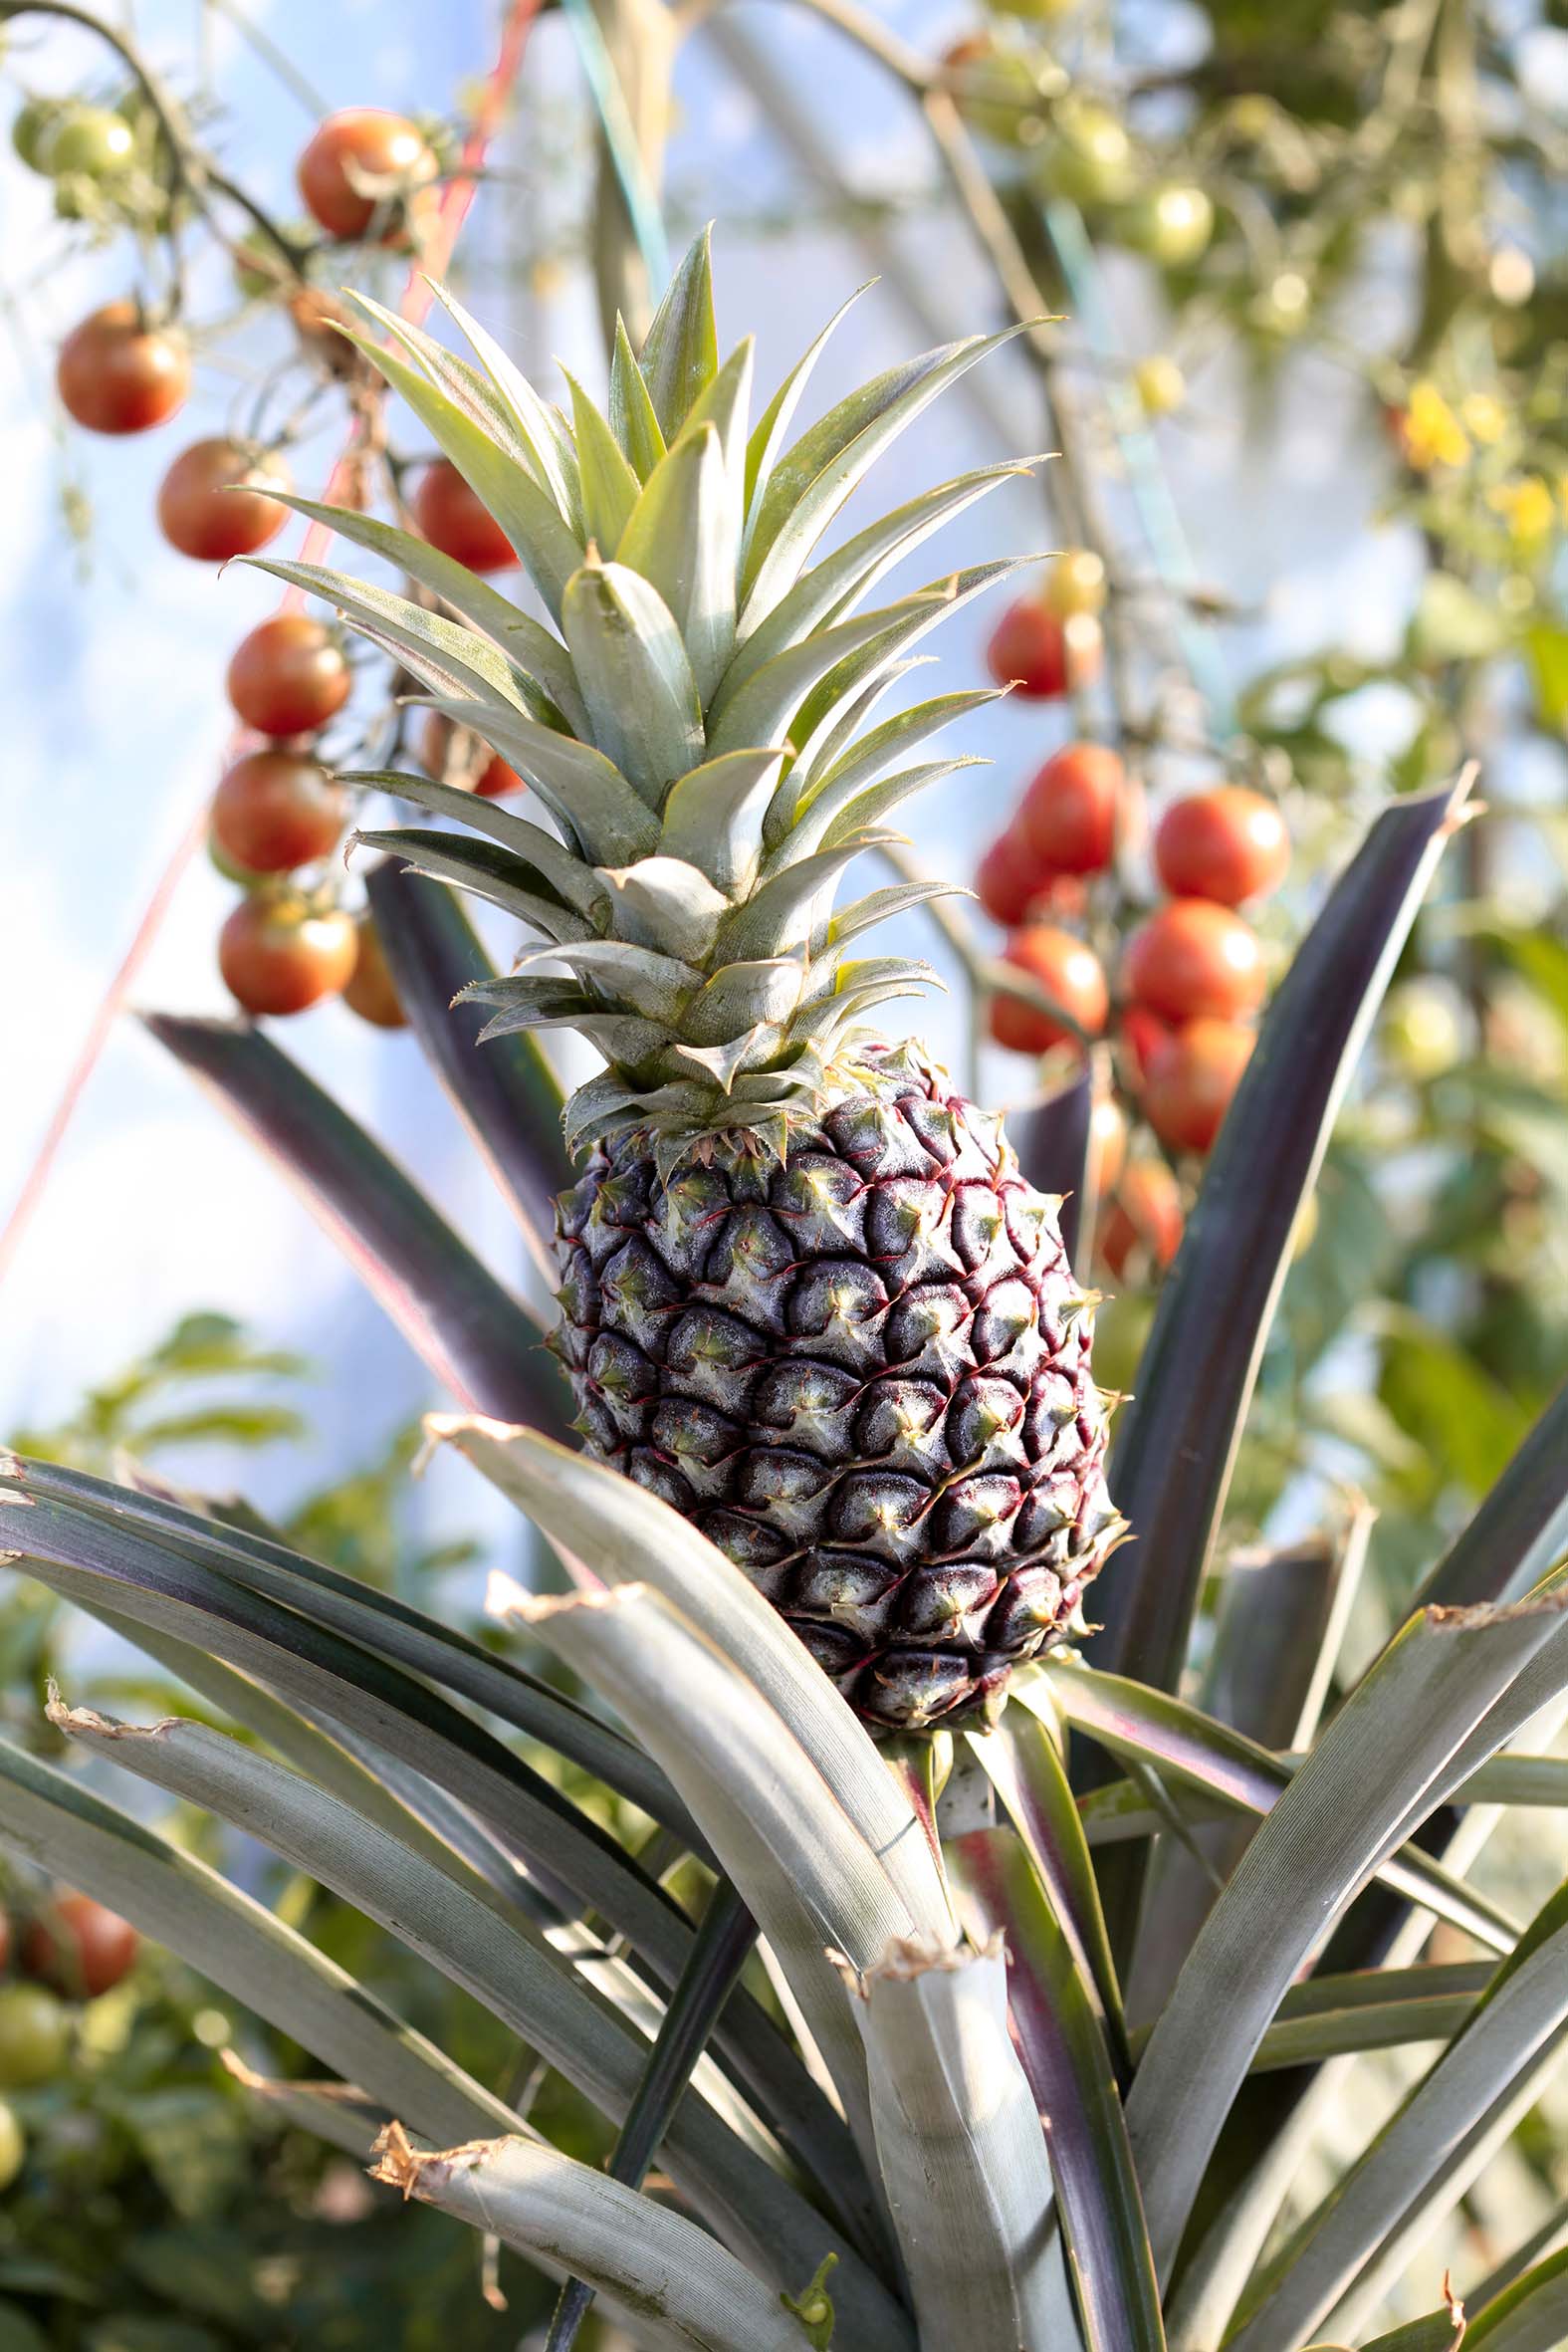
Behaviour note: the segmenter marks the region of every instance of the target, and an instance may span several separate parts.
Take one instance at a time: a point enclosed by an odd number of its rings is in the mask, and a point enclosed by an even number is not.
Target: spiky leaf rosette
[[[356,339],[512,539],[554,628],[421,541],[358,514],[333,513],[336,531],[404,572],[422,602],[302,564],[262,566],[320,595],[416,678],[437,710],[478,734],[531,784],[555,830],[435,781],[359,774],[468,830],[370,829],[357,838],[515,913],[534,935],[512,974],[474,989],[494,1013],[484,1035],[568,1026],[595,1045],[606,1064],[567,1104],[567,1146],[595,1146],[590,1172],[562,1209],[566,1355],[590,1444],[695,1516],[758,1573],[874,1722],[914,1726],[990,1703],[1008,1665],[1056,1631],[1114,1536],[1101,1474],[1103,1423],[1051,1208],[1029,1194],[986,1122],[921,1061],[888,1058],[863,1024],[870,1010],[935,978],[922,963],[859,952],[872,926],[950,886],[893,884],[834,909],[838,881],[907,797],[967,762],[908,755],[986,694],[947,694],[870,723],[924,633],[1015,566],[992,562],[863,610],[886,572],[941,525],[1024,467],[994,464],[914,498],[812,565],[811,552],[873,460],[932,399],[1005,337],[968,338],[887,371],[786,439],[822,336],[750,427],[751,342],[719,363],[707,238],[688,253],[638,354],[617,336],[606,417],[569,378],[570,417],[544,401],[478,324],[443,296],[476,354],[469,362],[371,303],[361,305],[392,340]],[[740,1318],[723,1358],[678,1368],[672,1336],[700,1306]],[[762,1407],[757,1375],[792,1366]],[[832,1306],[832,1265],[854,1293]]]

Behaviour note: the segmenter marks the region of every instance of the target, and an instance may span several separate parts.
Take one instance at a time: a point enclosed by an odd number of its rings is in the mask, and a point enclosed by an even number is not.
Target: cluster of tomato
[[[1252,1021],[1267,990],[1264,944],[1240,909],[1278,887],[1287,870],[1291,844],[1275,803],[1245,787],[1224,784],[1186,794],[1164,810],[1149,843],[1155,876],[1167,896],[1126,937],[1114,983],[1085,930],[1094,882],[1136,851],[1143,829],[1142,796],[1116,751],[1092,742],[1071,742],[1048,759],[1026,787],[1007,828],[981,859],[976,886],[982,905],[1008,932],[1003,958],[1036,983],[1056,1012],[1000,991],[990,1001],[991,1035],[1006,1048],[1036,1056],[1063,1044],[1115,1035],[1121,1085],[1167,1152],[1178,1157],[1211,1150],[1253,1045]],[[1045,698],[1065,691],[1057,649],[1072,628],[1096,612],[1097,560],[1081,550],[1058,557],[1038,591],[1015,602],[999,623],[988,652],[992,673],[1024,697]],[[1161,1266],[1173,1255],[1181,1232],[1181,1192],[1165,1160],[1126,1161],[1126,1125],[1114,1100],[1101,1107],[1096,1132],[1098,1192],[1107,1204],[1099,1252],[1118,1277],[1137,1248]]]
[[[219,869],[246,892],[219,932],[219,967],[232,996],[251,1015],[288,1016],[335,994],[377,1027],[400,1027],[403,1017],[369,916],[344,910],[325,866],[345,830],[348,798],[320,756],[320,736],[348,702],[354,680],[339,633],[315,618],[287,610],[255,627],[235,649],[227,673],[228,696],[240,725],[254,741],[224,773],[211,806],[210,850]],[[359,108],[325,119],[299,158],[298,184],[315,226],[333,240],[406,244],[438,167],[435,153],[416,124],[397,115]],[[64,408],[84,428],[111,436],[138,433],[168,421],[183,405],[193,380],[189,343],[175,324],[152,321],[135,302],[120,301],[96,310],[67,337],[58,353],[57,384]],[[158,488],[156,515],[164,539],[190,559],[219,564],[263,550],[287,524],[292,480],[280,449],[225,435],[197,440],[175,457]],[[431,545],[478,573],[514,565],[516,554],[456,468],[438,458],[419,470],[407,520]],[[433,712],[420,735],[420,755],[431,774],[489,795],[511,791],[519,779]],[[77,170],[85,151],[80,103],[31,101],[13,129],[14,143],[35,168],[53,172],[64,150]],[[236,266],[243,291],[266,292],[284,274],[255,237]],[[112,169],[117,148],[103,146],[104,169]],[[59,118],[53,130],[41,110],[52,104]]]
[[[0,1910],[0,1971],[16,1970],[16,1975],[0,1983],[0,2091],[29,2090],[54,2078],[67,2061],[73,2037],[72,2004],[98,1998],[122,1982],[135,1963],[140,1940],[131,1925],[87,1895],[61,1889],[14,1926],[9,1914]],[[23,2128],[8,2100],[0,2096],[0,2191],[11,2185],[26,2158]]]

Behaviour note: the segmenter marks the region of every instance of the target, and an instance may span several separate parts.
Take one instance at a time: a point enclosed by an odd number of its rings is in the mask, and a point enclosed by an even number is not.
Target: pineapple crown
[[[606,417],[568,374],[570,418],[537,393],[480,324],[437,288],[475,355],[467,361],[372,301],[352,298],[391,342],[348,331],[488,508],[525,566],[554,628],[421,540],[356,512],[290,501],[407,576],[420,602],[320,566],[265,561],[259,566],[323,597],[417,680],[432,707],[481,737],[531,784],[556,832],[453,787],[400,773],[356,771],[344,780],[393,793],[467,829],[362,829],[353,838],[506,908],[537,934],[509,975],[471,990],[494,1011],[485,1038],[529,1028],[573,1027],[598,1048],[606,1064],[566,1105],[566,1144],[646,1129],[664,1166],[714,1136],[783,1155],[790,1124],[877,1082],[860,1020],[879,1003],[936,981],[926,964],[853,952],[873,925],[954,885],[911,881],[877,889],[834,912],[838,877],[865,850],[896,840],[885,820],[911,794],[973,761],[954,758],[899,765],[920,741],[993,696],[952,692],[866,725],[928,628],[1029,558],[972,567],[867,612],[860,607],[891,567],[952,516],[1038,461],[1001,463],[961,475],[880,519],[808,568],[816,544],[872,462],[934,397],[1010,334],[968,337],[890,369],[848,395],[790,443],[785,436],[833,320],[750,426],[753,342],[718,360],[708,234],[688,250],[637,355],[617,323]]]

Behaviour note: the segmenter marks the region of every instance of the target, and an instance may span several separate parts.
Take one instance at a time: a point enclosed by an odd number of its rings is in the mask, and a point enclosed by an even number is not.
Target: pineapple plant
[[[420,778],[358,776],[468,830],[367,826],[372,910],[399,1001],[545,1262],[560,1192],[560,1379],[530,1315],[361,1129],[255,1029],[158,1017],[153,1030],[287,1165],[462,1408],[429,1424],[545,1532],[567,1574],[561,1594],[492,1584],[502,1649],[321,1566],[238,1505],[9,1457],[0,1464],[0,1539],[24,1571],[147,1648],[201,1698],[204,1719],[136,1727],[52,1699],[55,1729],[105,1768],[95,1782],[0,1743],[0,1838],[170,1944],[331,2070],[326,2080],[247,2081],[255,2094],[563,2280],[551,2352],[572,2344],[592,2294],[650,2352],[1058,2352],[1549,2351],[1568,2331],[1561,2215],[1451,2282],[1430,2246],[1568,2049],[1568,1899],[1516,1920],[1467,1876],[1497,1810],[1568,1802],[1568,1762],[1547,1752],[1568,1695],[1568,1396],[1559,1397],[1364,1671],[1341,1655],[1355,1539],[1254,1559],[1203,1631],[1215,1661],[1246,1658],[1246,1708],[1187,1696],[1195,1633],[1262,1342],[1339,1098],[1466,788],[1394,800],[1334,886],[1264,1017],[1162,1294],[1109,1475],[1128,1533],[1083,1625],[1077,1600],[1117,1539],[1085,1299],[1050,1196],[1078,1190],[1093,1138],[1087,1078],[1029,1122],[1029,1174],[917,1046],[884,1045],[857,1026],[919,969],[842,952],[916,885],[832,909],[833,884],[930,766],[884,775],[963,695],[863,727],[925,628],[1004,566],[859,613],[886,566],[1007,468],[949,484],[809,565],[814,540],[895,429],[986,349],[979,341],[891,372],[787,442],[807,361],[746,435],[747,349],[720,366],[701,243],[636,354],[618,338],[606,420],[574,388],[568,425],[468,321],[474,364],[382,316],[394,346],[365,346],[527,562],[553,628],[432,548],[355,513],[336,529],[408,575],[411,596],[297,565],[269,567],[327,599],[533,786],[556,829]],[[255,1835],[462,1987],[619,2127],[608,2168],[585,2167],[250,1897],[104,1793],[112,1764]],[[1300,2152],[1361,2054],[1410,2045],[1429,2051],[1326,2199],[1291,2201]],[[511,911],[537,935],[510,975],[489,966],[456,892]],[[605,1061],[566,1106],[533,1032],[575,1028]],[[1474,1957],[1427,1957],[1435,1918]]]

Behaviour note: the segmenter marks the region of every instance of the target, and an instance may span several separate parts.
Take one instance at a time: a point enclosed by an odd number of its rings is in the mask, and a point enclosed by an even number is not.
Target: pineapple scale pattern
[[[881,1059],[874,1085],[793,1130],[784,1161],[720,1149],[689,1158],[662,1184],[636,1136],[601,1150],[559,1207],[562,1320],[558,1344],[570,1373],[589,1450],[667,1500],[745,1569],[875,1731],[910,1731],[996,1713],[1012,1667],[1060,1635],[1121,1529],[1105,1488],[1106,1419],[1088,1364],[1092,1314],[1068,1267],[1052,1205],[1025,1183],[995,1119],[952,1092],[940,1072],[909,1051]]]

